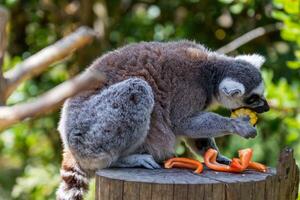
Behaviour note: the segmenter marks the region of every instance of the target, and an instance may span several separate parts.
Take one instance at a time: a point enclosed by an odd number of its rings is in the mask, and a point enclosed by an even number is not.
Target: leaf
[[[276,10],[271,13],[273,18],[276,18],[274,19],[285,21],[290,19],[290,16],[285,13],[281,11]]]
[[[299,58],[300,60],[300,50],[296,50],[295,53],[296,58]]]
[[[283,6],[284,4],[284,9],[287,13],[292,14],[299,14],[299,0],[285,0]]]
[[[300,61],[288,61],[287,64],[289,68],[294,69],[299,69],[300,67]]]
[[[238,4],[235,4],[231,6],[230,7],[230,11],[234,14],[240,14],[242,11],[244,7],[245,6],[241,3],[236,3]]]
[[[219,0],[219,2],[226,4],[230,4],[235,0]]]

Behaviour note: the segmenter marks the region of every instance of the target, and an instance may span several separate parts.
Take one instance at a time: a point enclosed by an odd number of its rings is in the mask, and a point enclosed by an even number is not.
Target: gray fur
[[[227,97],[226,102],[238,102],[235,107],[240,106],[246,106],[243,99],[249,96],[262,81],[258,68],[246,61],[211,52],[201,45],[187,41],[162,43],[155,42],[132,44],[111,52],[101,57],[94,62],[89,69],[95,72],[104,73],[107,78],[105,89],[99,88],[92,91],[87,91],[68,100],[64,106],[59,128],[65,148],[70,150],[82,169],[93,173],[95,170],[111,166],[142,166],[150,168],[157,168],[156,162],[160,162],[173,156],[176,137],[182,135],[203,141],[207,140],[207,145],[198,148],[217,148],[212,138],[229,134],[237,134],[246,138],[256,136],[256,131],[246,119],[232,119],[209,112],[203,111],[215,101],[228,108],[233,108],[224,103],[222,93],[219,89],[220,82],[227,77],[242,84],[245,90],[242,96],[233,96]],[[219,156],[222,161],[222,155]]]
[[[148,132],[150,121],[150,116],[153,108],[154,100],[152,90],[148,83],[138,78],[132,78],[110,86],[99,93],[93,94],[87,98],[79,96],[69,100],[65,104],[67,115],[64,124],[64,129],[60,128],[60,132],[66,136],[68,147],[76,158],[77,158],[83,169],[94,170],[98,168],[97,163],[93,164],[97,158],[106,157],[105,164],[100,167],[106,167],[120,157],[125,156],[135,151],[136,148],[144,142]]]
[[[196,115],[183,120],[175,130],[179,135],[183,135],[192,138],[203,138],[218,137],[226,135],[235,133],[243,137],[248,138],[252,138],[256,136],[256,130],[249,122],[248,117],[242,118],[233,119],[221,116],[217,114],[209,112],[203,112]]]

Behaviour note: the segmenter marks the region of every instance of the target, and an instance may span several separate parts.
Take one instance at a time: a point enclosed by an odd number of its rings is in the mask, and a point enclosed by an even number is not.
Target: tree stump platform
[[[96,177],[96,199],[99,200],[294,200],[298,197],[299,174],[299,170],[293,157],[293,151],[290,149],[284,149],[280,156],[277,168],[269,168],[268,173],[262,173],[248,170],[242,173],[231,173],[217,172],[206,169],[200,174],[194,174],[191,170],[175,169],[159,169],[151,170],[139,168],[119,168],[103,169],[98,171]]]

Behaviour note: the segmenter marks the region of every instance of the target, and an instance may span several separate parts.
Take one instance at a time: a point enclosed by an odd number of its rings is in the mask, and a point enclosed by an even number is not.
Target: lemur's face
[[[250,108],[256,112],[259,113],[267,112],[269,110],[269,106],[264,95],[264,84],[262,81],[257,87],[253,89],[250,93],[243,98],[243,103],[245,108],[246,107]]]
[[[256,70],[264,63],[264,58],[258,55],[245,56],[239,56],[235,58],[237,63],[235,63],[236,67],[233,71],[230,72],[231,77],[225,77],[221,82],[219,86],[219,93],[217,99],[220,104],[229,109],[236,109],[241,107],[245,107],[250,108],[258,113],[265,112],[269,110],[269,106],[264,96],[264,84],[260,74],[259,70]]]

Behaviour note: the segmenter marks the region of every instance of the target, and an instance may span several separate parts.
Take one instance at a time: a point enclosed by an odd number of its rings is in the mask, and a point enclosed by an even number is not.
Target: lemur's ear
[[[219,86],[219,91],[226,95],[227,96],[236,97],[240,97],[245,94],[245,89],[244,85],[240,83],[229,78],[224,78],[226,79],[222,80]]]
[[[254,66],[259,69],[263,64],[265,62],[265,58],[262,56],[257,54],[253,54],[251,55],[240,55],[235,57],[235,59],[242,60],[248,62]]]

